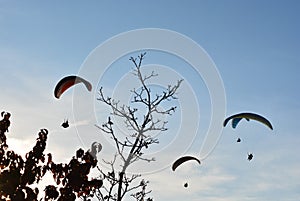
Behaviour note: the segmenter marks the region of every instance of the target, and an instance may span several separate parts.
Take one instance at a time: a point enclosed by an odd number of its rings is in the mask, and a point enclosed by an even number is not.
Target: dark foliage
[[[49,200],[70,201],[82,196],[86,197],[93,196],[93,190],[101,187],[103,183],[102,180],[96,179],[89,180],[88,175],[91,169],[96,167],[97,161],[89,152],[85,152],[81,149],[77,150],[76,155],[72,158],[68,164],[58,163],[53,162],[51,153],[47,153],[47,161],[44,153],[48,135],[48,131],[45,129],[41,129],[36,140],[36,143],[32,150],[28,152],[24,158],[23,158],[12,150],[8,150],[8,146],[6,143],[6,133],[10,124],[9,119],[4,119],[0,121],[0,200],[25,201],[33,201],[38,200],[39,190],[38,188],[33,189],[29,186],[32,184],[37,184],[44,176],[47,172],[51,173],[57,186],[51,185],[46,186],[45,190],[44,200]],[[59,185],[63,187],[56,187]]]

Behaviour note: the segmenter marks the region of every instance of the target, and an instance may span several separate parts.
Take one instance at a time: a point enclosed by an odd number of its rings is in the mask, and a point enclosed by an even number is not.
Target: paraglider
[[[185,189],[186,188],[188,187],[188,183],[186,182],[184,185]]]
[[[64,128],[68,128],[69,126],[68,120],[67,120],[65,121],[60,125]]]
[[[247,158],[249,161],[253,159],[253,154],[252,153],[248,154],[248,157]]]
[[[172,166],[172,170],[175,171],[177,167],[186,162],[187,161],[191,160],[195,160],[200,164],[201,164],[200,160],[192,156],[184,156],[180,158],[175,161]]]
[[[252,113],[240,113],[231,116],[225,119],[223,126],[225,127],[230,120],[232,120],[232,127],[235,128],[240,121],[240,120],[244,118],[248,121],[250,121],[250,119],[258,121],[264,124],[270,128],[272,131],[273,129],[272,124],[271,124],[269,120],[268,120],[264,117],[260,115]]]
[[[83,83],[86,87],[88,91],[90,91],[92,90],[92,86],[91,83],[84,79],[78,76],[73,75],[69,76],[68,76],[61,79],[57,84],[54,91],[54,95],[58,100],[62,94],[68,89],[74,85],[79,83]]]
[[[241,138],[238,138],[237,141],[238,143],[241,142]]]

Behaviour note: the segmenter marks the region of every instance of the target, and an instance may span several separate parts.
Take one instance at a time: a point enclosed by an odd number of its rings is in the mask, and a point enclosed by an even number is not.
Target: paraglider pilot
[[[68,128],[69,126],[68,120],[66,120],[60,125],[64,128]]]
[[[253,159],[253,154],[251,153],[249,154],[248,155],[248,159],[249,161]]]

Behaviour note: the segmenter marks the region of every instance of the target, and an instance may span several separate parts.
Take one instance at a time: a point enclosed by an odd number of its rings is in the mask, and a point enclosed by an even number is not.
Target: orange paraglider
[[[92,90],[92,86],[91,83],[84,79],[78,76],[73,75],[69,76],[68,76],[61,79],[57,84],[54,91],[54,95],[58,100],[62,94],[68,89],[74,85],[79,83],[83,83],[86,87],[88,91],[90,91]]]

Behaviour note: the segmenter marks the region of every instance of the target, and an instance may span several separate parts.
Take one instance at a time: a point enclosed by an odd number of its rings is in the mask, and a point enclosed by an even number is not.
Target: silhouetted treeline
[[[9,147],[6,142],[6,133],[10,124],[9,119],[4,118],[0,122],[0,200],[25,201],[35,201],[39,199],[42,200],[47,200],[72,201],[79,197],[87,198],[93,195],[94,189],[97,189],[101,187],[103,183],[101,179],[95,179],[89,180],[88,175],[91,169],[96,167],[97,163],[97,159],[92,156],[89,152],[82,149],[76,150],[76,156],[73,156],[69,163],[55,163],[52,159],[52,153],[45,154],[44,152],[46,147],[48,132],[46,129],[41,129],[36,140],[36,143],[32,149],[32,150],[27,153],[24,158],[19,155],[12,150],[9,150]],[[49,185],[44,189],[44,193],[39,192],[41,189],[31,187],[31,184],[38,184],[40,180],[44,177],[47,172],[51,173],[56,184],[57,185]],[[44,195],[40,196],[39,197],[39,193]]]

